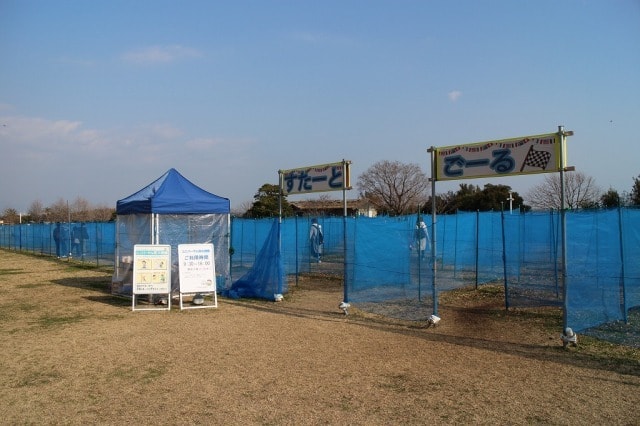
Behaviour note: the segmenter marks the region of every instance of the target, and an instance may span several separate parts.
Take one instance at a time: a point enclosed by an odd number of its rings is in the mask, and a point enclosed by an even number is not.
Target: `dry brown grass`
[[[345,317],[337,307],[343,292],[338,282],[306,277],[280,303],[221,299],[217,309],[132,312],[129,301],[112,297],[106,290],[110,281],[110,271],[73,267],[67,263],[0,250],[0,365],[0,410],[3,424],[427,424],[638,424],[640,413],[640,355],[637,349],[611,345],[581,336],[580,347],[564,351],[559,340],[559,311],[551,309],[522,310],[506,313],[501,307],[501,297],[490,290],[479,292],[468,290],[442,295],[439,313],[443,320],[438,327],[426,329],[423,324],[395,320],[354,309]]]

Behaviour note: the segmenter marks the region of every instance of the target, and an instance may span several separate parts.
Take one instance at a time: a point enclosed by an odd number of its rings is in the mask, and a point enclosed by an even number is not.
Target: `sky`
[[[575,133],[567,140],[567,164],[592,177],[601,189],[628,193],[640,171],[639,139],[634,126],[640,124],[640,0],[323,0],[236,0],[232,1],[100,0],[0,0],[0,213],[9,207],[26,213],[35,200],[48,207],[61,199],[72,202],[79,197],[95,205],[112,206],[173,168],[204,190],[230,199],[233,210],[248,205],[263,183],[278,184],[278,171],[350,160],[353,188],[346,197],[358,198],[357,177],[377,162],[385,160],[419,164],[426,175],[431,176],[428,148],[472,143],[556,132],[561,125]],[[436,183],[436,193],[456,190],[460,183],[508,185],[524,197],[546,174]],[[341,192],[297,195],[289,201],[327,196],[341,199]]]

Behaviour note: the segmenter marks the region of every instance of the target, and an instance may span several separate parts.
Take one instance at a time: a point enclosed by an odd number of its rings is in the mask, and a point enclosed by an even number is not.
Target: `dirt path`
[[[281,303],[221,299],[217,309],[162,312],[131,312],[128,301],[111,297],[104,289],[110,280],[109,272],[71,268],[65,263],[0,251],[0,410],[3,424],[328,424],[638,424],[640,413],[640,356],[635,350],[591,345],[568,351],[559,346],[558,333],[545,325],[555,313],[518,313],[506,315],[492,299],[442,303],[440,327],[426,329],[422,324],[406,323],[359,312],[357,308],[347,317],[338,308],[342,290],[337,283],[309,280],[298,285]]]

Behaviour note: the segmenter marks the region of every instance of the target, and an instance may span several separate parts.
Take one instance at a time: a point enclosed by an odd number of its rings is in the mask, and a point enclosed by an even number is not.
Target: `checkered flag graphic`
[[[520,171],[522,172],[525,166],[537,167],[539,168],[546,169],[551,157],[551,153],[544,151],[537,151],[533,149],[532,145],[526,156]]]

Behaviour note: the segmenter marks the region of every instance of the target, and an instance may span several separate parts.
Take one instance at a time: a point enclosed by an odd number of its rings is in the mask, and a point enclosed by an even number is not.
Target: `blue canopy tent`
[[[115,268],[111,288],[111,293],[130,296],[132,292],[133,249],[135,244],[155,244],[172,245],[172,291],[176,291],[179,287],[177,248],[179,244],[200,243],[212,243],[214,247],[216,279],[218,291],[226,287],[230,277],[229,239],[230,231],[230,200],[201,189],[172,168],[159,178],[130,196],[117,201]]]

